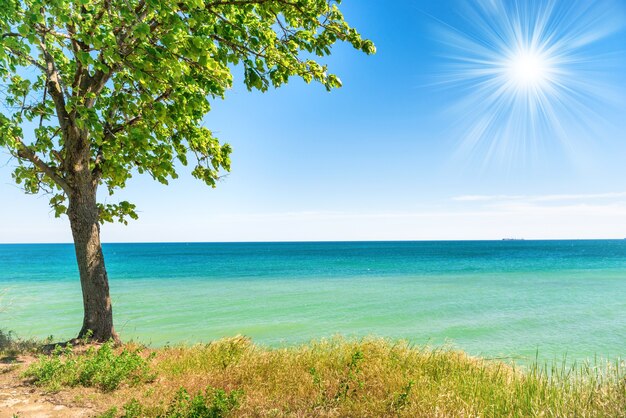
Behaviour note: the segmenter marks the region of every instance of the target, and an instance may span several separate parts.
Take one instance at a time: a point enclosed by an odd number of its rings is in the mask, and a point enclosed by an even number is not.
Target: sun
[[[531,88],[540,88],[550,81],[553,69],[550,65],[550,58],[540,52],[529,48],[525,48],[520,50],[509,56],[505,63],[504,69],[509,82],[520,88],[526,89]]]
[[[455,152],[462,159],[473,156],[484,164],[488,161],[502,162],[510,167],[540,160],[545,152],[552,152],[559,147],[571,153],[576,147],[571,145],[580,138],[595,138],[591,129],[597,126],[604,109],[610,109],[607,103],[613,96],[611,82],[616,62],[606,53],[608,45],[603,40],[624,27],[624,22],[616,17],[613,0],[591,2],[583,0],[466,0],[463,9],[464,20],[456,27],[445,23],[441,33],[446,67],[437,76],[444,86],[454,89],[457,100],[449,109],[450,118],[455,121],[452,135],[460,140]]]

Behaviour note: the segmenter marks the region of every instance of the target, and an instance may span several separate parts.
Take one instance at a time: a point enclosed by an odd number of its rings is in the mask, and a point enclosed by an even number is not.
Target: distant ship
[[[523,241],[526,239],[522,238],[503,238],[502,241]]]

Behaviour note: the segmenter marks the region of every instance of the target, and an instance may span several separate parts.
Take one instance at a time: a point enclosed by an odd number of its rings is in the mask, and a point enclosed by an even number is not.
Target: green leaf
[[[0,83],[3,87],[0,117],[0,145],[16,156],[17,166],[12,177],[29,193],[50,192],[50,204],[57,217],[67,213],[67,196],[60,183],[75,184],[80,181],[105,187],[110,195],[124,187],[134,174],[147,174],[164,185],[178,176],[175,161],[192,165],[191,174],[213,188],[231,167],[231,146],[222,143],[202,124],[213,100],[222,97],[233,86],[235,66],[243,66],[243,82],[247,88],[263,91],[283,85],[293,78],[318,83],[330,90],[342,86],[339,77],[329,73],[325,65],[311,57],[328,55],[336,42],[343,41],[368,54],[375,53],[375,47],[345,21],[334,0],[263,1],[231,4],[198,0],[163,1],[147,0],[145,10],[138,1],[106,2],[90,0],[11,1],[0,7],[0,27],[7,32],[19,31],[20,36],[0,37]],[[124,201],[100,206],[100,222],[126,222],[137,217],[136,206]],[[33,62],[43,63],[45,58],[53,64],[54,79]],[[26,150],[36,153],[39,166],[34,164]],[[20,144],[29,138],[28,149]],[[49,170],[42,170],[40,163],[46,164]]]

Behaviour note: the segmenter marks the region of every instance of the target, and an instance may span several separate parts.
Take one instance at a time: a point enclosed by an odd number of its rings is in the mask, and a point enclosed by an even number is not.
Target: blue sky
[[[263,94],[249,92],[238,82],[223,101],[216,101],[204,123],[234,148],[232,172],[212,190],[191,177],[188,168],[180,168],[181,177],[166,187],[138,175],[114,198],[137,203],[140,219],[126,226],[108,224],[103,227],[104,242],[139,241],[229,241],[340,240],[554,238],[626,238],[626,57],[625,6],[618,1],[599,1],[584,15],[598,18],[585,23],[585,34],[599,33],[598,38],[578,51],[590,61],[575,67],[577,80],[590,87],[583,98],[587,107],[578,113],[563,112],[558,118],[568,132],[560,139],[546,129],[532,136],[533,149],[515,146],[493,157],[482,146],[470,152],[465,149],[466,135],[476,118],[489,112],[483,97],[474,93],[480,81],[458,80],[463,52],[453,34],[480,36],[482,29],[470,13],[497,1],[408,1],[344,0],[342,7],[348,21],[375,42],[379,53],[370,57],[339,44],[332,57],[325,60],[345,86],[328,94],[323,87],[294,80],[288,86]],[[11,182],[11,162],[5,152],[0,157],[0,242],[71,242],[68,220],[53,218],[45,196],[26,196]],[[555,2],[556,8],[579,10],[592,2],[569,2]],[[482,139],[497,147],[507,140],[494,135]],[[554,29],[567,32],[567,20]],[[547,2],[529,2],[539,7]]]

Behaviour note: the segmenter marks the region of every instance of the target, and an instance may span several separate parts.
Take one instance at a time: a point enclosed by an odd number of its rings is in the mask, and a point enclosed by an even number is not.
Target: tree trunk
[[[85,184],[77,187],[69,198],[68,214],[71,226],[80,276],[84,309],[84,320],[78,338],[88,338],[92,340],[102,342],[112,340],[119,343],[119,338],[114,329],[111,303],[108,280],[100,239],[100,226],[98,220],[98,208],[96,202],[96,187],[91,184]]]

